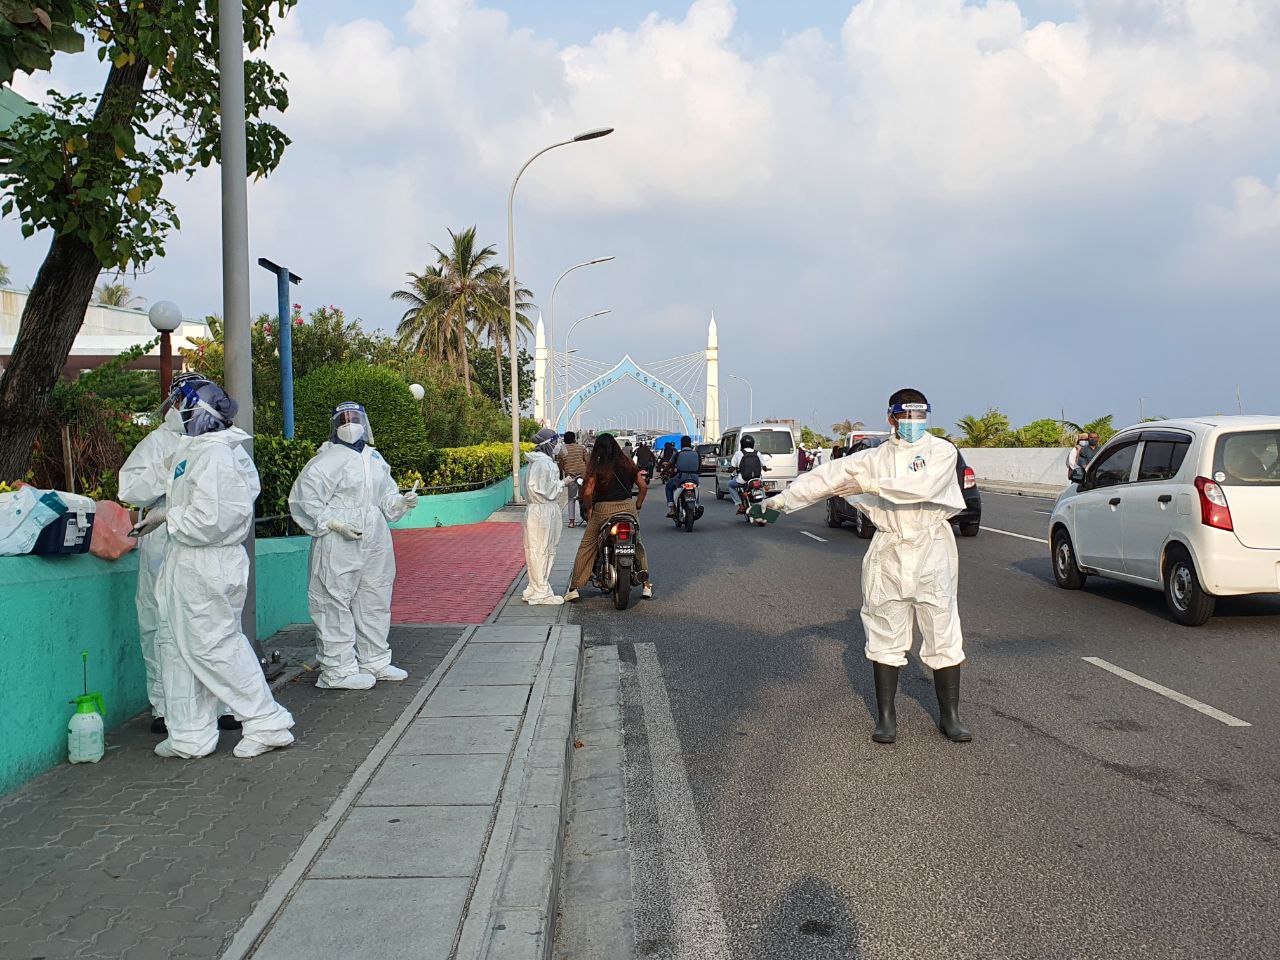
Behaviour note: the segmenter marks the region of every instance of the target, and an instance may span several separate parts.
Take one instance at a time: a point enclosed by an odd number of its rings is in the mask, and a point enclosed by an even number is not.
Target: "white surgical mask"
[[[364,425],[357,423],[346,423],[339,426],[336,432],[339,439],[345,443],[354,444],[358,442],[364,435]]]

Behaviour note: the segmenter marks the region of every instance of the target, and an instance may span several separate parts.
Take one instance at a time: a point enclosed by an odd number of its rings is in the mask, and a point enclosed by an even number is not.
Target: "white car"
[[[1079,589],[1091,573],[1162,590],[1173,619],[1188,627],[1203,624],[1212,614],[1217,596],[1280,593],[1280,417],[1229,416],[1142,423],[1119,432],[1101,448],[1085,470],[1076,469],[1072,485],[1059,496],[1050,520],[1051,555],[1055,579],[1063,589]]]
[[[768,468],[763,477],[768,494],[782,493],[799,475],[797,451],[794,434],[787,424],[762,422],[732,428],[722,433],[715,480],[715,493],[718,500],[730,496],[729,483],[737,473],[732,466],[732,456],[738,451],[740,437],[748,434],[752,435],[764,466]]]

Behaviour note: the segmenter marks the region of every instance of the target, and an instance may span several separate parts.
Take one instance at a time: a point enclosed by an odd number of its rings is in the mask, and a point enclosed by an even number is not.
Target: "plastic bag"
[[[30,552],[44,527],[68,511],[66,505],[53,492],[43,492],[29,486],[22,486],[14,492],[0,494],[0,555],[22,555]]]
[[[136,547],[137,541],[127,535],[133,525],[129,511],[119,504],[111,501],[98,501],[96,505],[96,515],[92,539],[90,545],[90,553],[105,560],[117,560]]]

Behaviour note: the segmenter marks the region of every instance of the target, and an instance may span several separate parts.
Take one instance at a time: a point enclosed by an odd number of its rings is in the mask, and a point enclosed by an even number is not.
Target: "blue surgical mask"
[[[907,443],[915,443],[924,436],[927,431],[927,420],[900,420],[897,425],[898,436]]]

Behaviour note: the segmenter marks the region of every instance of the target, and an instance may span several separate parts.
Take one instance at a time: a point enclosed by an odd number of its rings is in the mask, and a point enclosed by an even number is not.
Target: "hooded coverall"
[[[526,506],[524,525],[524,545],[528,575],[528,585],[522,594],[522,600],[533,605],[560,604],[564,599],[555,595],[549,583],[549,576],[562,530],[561,516],[558,500],[566,482],[560,478],[559,466],[550,456],[538,450],[524,454],[529,466],[525,482]]]

